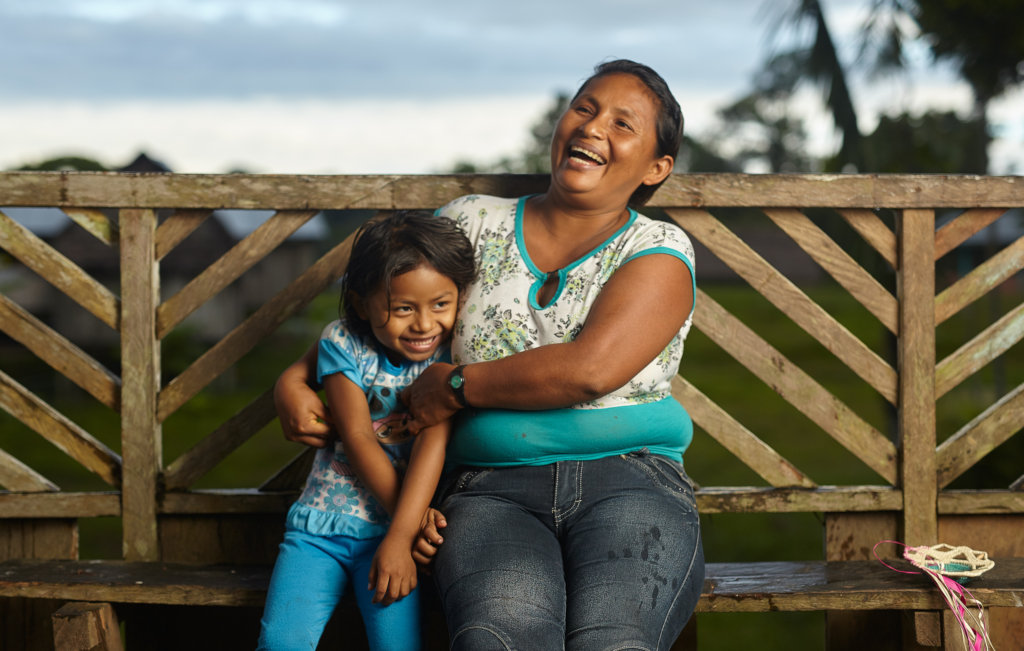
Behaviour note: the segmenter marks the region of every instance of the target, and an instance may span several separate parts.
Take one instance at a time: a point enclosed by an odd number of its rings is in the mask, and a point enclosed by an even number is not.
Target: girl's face
[[[559,120],[552,141],[552,181],[560,190],[571,194],[592,193],[597,207],[606,207],[627,201],[634,190],[642,184],[656,184],[672,171],[673,157],[657,155],[657,138],[658,102],[646,85],[632,74],[611,73],[589,81]]]
[[[415,269],[392,278],[390,298],[382,288],[370,294],[368,298],[355,300],[354,305],[359,316],[369,322],[374,337],[387,349],[389,358],[394,362],[427,360],[448,339],[455,321],[458,305],[458,289],[451,279],[441,274],[428,264],[423,264]]]

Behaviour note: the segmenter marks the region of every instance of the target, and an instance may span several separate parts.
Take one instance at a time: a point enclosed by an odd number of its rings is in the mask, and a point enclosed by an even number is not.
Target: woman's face
[[[673,161],[672,156],[658,156],[656,131],[658,115],[657,100],[642,81],[630,74],[612,73],[589,81],[559,120],[552,141],[552,184],[561,191],[577,197],[584,197],[598,209],[625,203],[636,188],[643,184],[657,183],[671,172]]]

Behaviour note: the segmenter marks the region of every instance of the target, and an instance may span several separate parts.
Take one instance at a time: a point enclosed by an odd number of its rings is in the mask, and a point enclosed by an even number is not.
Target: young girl
[[[338,437],[319,449],[302,495],[288,512],[285,537],[274,568],[261,625],[259,649],[314,649],[347,585],[352,583],[372,649],[420,649],[419,607],[412,547],[440,474],[449,433],[447,422],[412,436],[407,433],[398,393],[432,362],[449,360],[448,341],[457,314],[460,293],[475,278],[474,253],[471,244],[452,221],[419,211],[403,211],[366,225],[357,236],[342,283],[341,318],[324,328],[316,353],[316,377],[323,387]]]

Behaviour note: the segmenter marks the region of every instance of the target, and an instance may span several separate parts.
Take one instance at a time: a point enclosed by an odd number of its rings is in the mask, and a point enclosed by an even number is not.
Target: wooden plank
[[[816,484],[792,464],[737,421],[681,376],[677,375],[673,378],[672,389],[673,396],[684,405],[695,422],[724,447],[772,486],[799,486],[812,489]]]
[[[237,361],[290,316],[302,308],[336,279],[345,266],[351,246],[352,235],[336,246],[299,277],[268,301],[244,322],[235,328],[179,375],[168,383],[160,393],[158,403],[158,418],[162,422],[199,391]]]
[[[123,551],[125,560],[149,561],[158,560],[157,497],[159,475],[162,465],[161,423],[156,417],[156,398],[160,385],[160,348],[155,336],[155,309],[159,301],[159,275],[154,246],[157,219],[153,210],[122,210],[120,219],[121,233],[121,283],[123,304],[121,351],[123,369],[122,380],[122,452],[124,459],[123,484]]]
[[[196,210],[180,209],[175,211],[173,215],[162,222],[157,229],[155,247],[155,255],[157,260],[161,260],[213,214],[211,210]]]
[[[121,516],[120,492],[102,492],[80,493],[69,492],[51,493],[0,493],[0,518],[7,522],[15,518],[75,518]]]
[[[182,515],[161,515],[160,526],[162,557],[166,563],[184,563],[192,565],[228,564],[237,565],[273,565],[285,533],[285,517],[279,513],[248,514]]]
[[[167,467],[164,477],[166,489],[172,491],[186,488],[204,475],[223,460],[240,445],[251,438],[264,426],[276,417],[272,389],[269,389],[190,449],[181,455]]]
[[[947,223],[935,233],[935,260],[939,259],[1002,216],[1006,211],[1002,209],[973,209],[964,211],[961,215]],[[959,207],[970,207],[978,204],[964,203]],[[1017,204],[1005,204],[1008,206]]]
[[[924,575],[898,573],[874,561],[803,562],[707,563],[703,592],[696,612],[734,612],[813,611],[833,609],[868,610],[942,609],[942,598]],[[123,603],[158,603],[174,605],[261,605],[270,576],[269,565],[196,565],[110,561],[49,561],[11,560],[0,563],[0,596],[16,595],[34,598],[56,597],[72,600]],[[971,583],[971,592],[988,607],[1017,606],[1024,602],[1024,558],[995,558],[996,567]],[[892,561],[895,566],[911,567],[903,561]]]
[[[269,219],[218,259],[173,296],[157,308],[157,337],[161,339],[190,314],[229,285],[276,248],[317,213],[313,211],[281,211]]]
[[[117,247],[119,235],[117,226],[100,210],[84,208],[67,208],[62,211],[87,232],[108,246]]]
[[[160,513],[170,515],[179,514],[200,515],[274,513],[283,516],[299,494],[299,489],[288,491],[261,491],[254,489],[236,489],[202,490],[183,492],[167,492],[159,505]]]
[[[120,390],[120,379],[85,352],[5,296],[0,293],[0,326],[6,334],[23,345],[54,369],[90,394],[105,405],[115,410],[119,408]]]
[[[700,307],[694,314],[694,323],[717,344],[729,353],[831,436],[887,481],[895,483],[897,475],[895,448],[892,443],[804,372],[698,288],[696,302]]]
[[[0,195],[6,205],[31,206],[90,206],[160,208],[319,209],[371,208],[375,209],[434,208],[458,196],[475,193],[514,196],[545,191],[550,175],[318,175],[202,175],[75,172],[0,172]],[[1008,208],[1022,205],[1024,178],[1017,176],[992,177],[957,175],[842,174],[838,175],[810,174],[779,175],[717,174],[672,174],[647,205],[655,207],[787,207],[809,205],[838,208]]]
[[[936,420],[934,406],[937,398],[935,374],[934,269],[934,211],[908,210],[901,215],[899,233],[901,257],[900,271],[897,278],[900,312],[900,336],[898,340],[898,351],[900,374],[900,395],[898,417],[901,456],[900,461],[900,484],[904,492],[903,542],[910,545],[933,544],[936,536],[937,497],[935,449],[936,445]]]
[[[1000,490],[963,490],[953,491],[947,490],[939,493],[938,502],[939,512],[944,515],[949,514],[1015,514],[1024,513],[1024,491]]]
[[[8,491],[17,492],[41,492],[46,491],[55,492],[61,489],[54,483],[0,448],[0,485]]]
[[[861,209],[838,209],[839,213],[850,226],[854,228],[869,245],[884,258],[893,269],[897,268],[897,243],[895,234],[873,211]]]
[[[123,651],[117,616],[109,603],[85,603],[71,602],[61,607],[52,617],[54,647],[61,651]]]
[[[888,329],[895,334],[899,333],[898,309],[895,297],[806,216],[798,210],[786,209],[766,209],[765,213],[828,273],[883,324]]]
[[[700,513],[736,513],[757,512],[778,513],[899,511],[902,507],[902,495],[895,488],[879,486],[820,486],[814,489],[747,487],[718,487],[698,488],[695,493]]]
[[[56,447],[112,486],[119,485],[121,474],[121,459],[118,455],[66,417],[41,400],[4,372],[0,370],[0,407],[42,436]]]
[[[682,227],[695,236],[719,258],[766,298],[882,395],[891,403],[896,404],[897,384],[895,370],[776,269],[711,214],[701,210],[685,209],[668,209],[667,213]]]
[[[937,296],[935,305],[937,325],[941,323],[1000,285],[1024,268],[1024,236],[987,260]]]
[[[1021,384],[973,419],[957,432],[938,446],[936,459],[938,483],[940,489],[946,486],[1019,431],[1024,424],[1024,384]]]
[[[113,294],[65,256],[51,247],[26,228],[0,212],[0,246],[48,282],[71,298],[109,327],[118,330],[118,300]]]
[[[973,374],[1010,349],[1024,337],[1024,302],[999,319],[940,362],[935,370],[935,390],[936,398],[943,396]]]

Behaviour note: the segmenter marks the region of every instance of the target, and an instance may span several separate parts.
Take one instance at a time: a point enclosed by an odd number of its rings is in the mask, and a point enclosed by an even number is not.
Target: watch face
[[[457,389],[461,387],[464,383],[464,377],[461,375],[453,375],[449,381],[450,385],[453,389]]]

